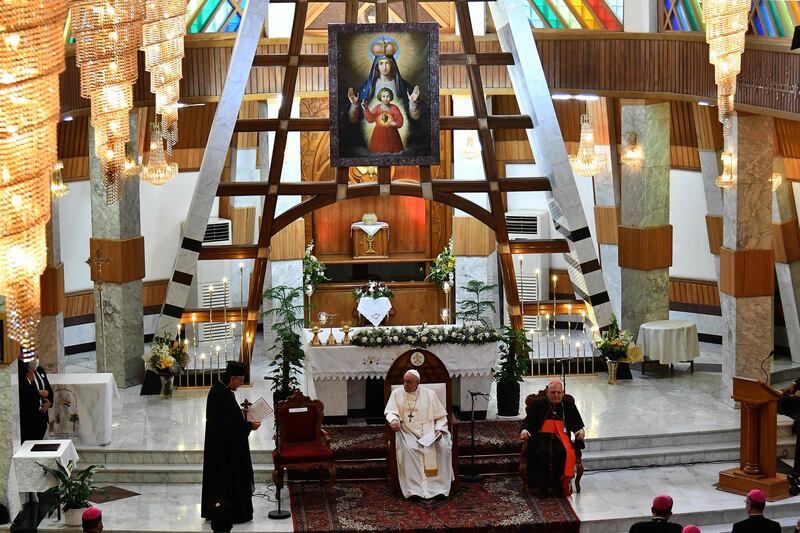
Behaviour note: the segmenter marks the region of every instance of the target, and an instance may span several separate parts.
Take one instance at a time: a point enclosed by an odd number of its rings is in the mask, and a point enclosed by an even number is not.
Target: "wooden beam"
[[[247,315],[246,309],[243,314],[239,308],[230,307],[224,315],[219,310],[211,315],[208,308],[190,309],[185,309],[179,322],[182,324],[190,324],[194,322],[198,324],[209,323],[212,317],[214,323],[223,322],[242,322]]]
[[[258,245],[252,244],[241,244],[239,245],[227,245],[205,246],[201,249],[198,259],[203,260],[248,259],[256,258],[258,254]]]
[[[538,240],[527,240],[525,241],[517,240],[509,242],[510,252],[513,254],[532,254],[555,253],[569,253],[569,247],[567,239],[542,239]]]
[[[278,131],[284,121],[288,131],[313,132],[327,132],[330,128],[330,119],[325,117],[319,118],[288,118],[284,120],[278,119],[238,119],[233,130],[238,133],[272,131]],[[533,127],[532,119],[526,115],[498,115],[485,117],[489,130],[500,129],[529,129]],[[448,116],[440,118],[440,130],[478,130],[480,125],[478,116],[468,117],[461,116],[455,117]]]
[[[476,54],[476,60],[479,66],[505,66],[513,64],[513,57],[510,53],[496,52],[484,52]],[[288,56],[281,54],[260,54],[255,56],[253,67],[287,67],[289,60]],[[298,59],[300,67],[328,67],[328,54],[301,54]],[[455,66],[467,64],[467,56],[462,53],[442,53],[440,56],[440,66]]]

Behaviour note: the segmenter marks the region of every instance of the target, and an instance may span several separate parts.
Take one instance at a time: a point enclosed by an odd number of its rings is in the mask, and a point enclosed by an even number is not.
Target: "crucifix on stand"
[[[103,344],[103,372],[107,372],[107,350],[105,330],[105,320],[103,294],[103,281],[102,272],[103,266],[111,261],[111,258],[104,255],[100,248],[96,248],[95,250],[86,261],[86,264],[90,266],[90,270],[97,267],[98,274],[95,282],[95,286],[98,292],[100,303],[101,332]]]

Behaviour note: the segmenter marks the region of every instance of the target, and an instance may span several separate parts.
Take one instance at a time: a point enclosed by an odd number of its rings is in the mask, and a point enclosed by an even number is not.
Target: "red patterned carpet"
[[[580,527],[578,518],[566,499],[558,498],[541,499],[532,497],[523,487],[519,475],[486,477],[479,483],[462,483],[459,492],[447,499],[410,502],[390,492],[386,481],[336,482],[334,494],[328,494],[326,485],[315,483],[290,484],[291,508],[295,531],[319,532],[338,531],[424,532],[450,530],[458,532],[578,532]]]

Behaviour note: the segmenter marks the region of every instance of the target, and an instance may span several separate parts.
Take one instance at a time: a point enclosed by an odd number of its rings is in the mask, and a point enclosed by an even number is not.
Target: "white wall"
[[[673,263],[669,270],[670,277],[716,281],[716,271],[714,257],[709,251],[705,217],[707,213],[702,177],[699,172],[672,169],[670,173],[670,223],[673,227]]]
[[[624,23],[624,32],[631,32],[654,33],[658,31],[657,23],[658,19],[657,10],[657,0],[627,0],[624,4]]]
[[[170,278],[180,236],[180,225],[187,215],[198,172],[179,173],[175,180],[158,188],[140,181],[141,233],[145,239],[145,281]],[[90,289],[93,285],[89,277],[89,269],[85,262],[89,255],[89,241],[91,234],[91,213],[88,181],[70,183],[70,193],[60,201],[60,233],[66,292],[71,292]],[[216,215],[216,202],[211,212]]]

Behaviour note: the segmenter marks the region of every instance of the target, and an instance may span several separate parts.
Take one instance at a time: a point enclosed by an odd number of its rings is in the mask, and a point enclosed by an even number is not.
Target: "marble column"
[[[761,366],[773,348],[773,319],[774,255],[772,249],[772,198],[771,185],[773,142],[773,118],[764,116],[746,115],[734,117],[732,138],[726,145],[733,155],[734,186],[723,193],[723,245],[720,251],[720,290],[723,325],[722,374],[725,391],[732,392],[732,377],[737,376],[769,380],[769,365],[765,362],[765,373]]]
[[[21,509],[22,505],[12,465],[12,457],[20,445],[18,383],[17,362],[13,361],[9,364],[0,363],[0,504],[5,505],[9,510],[12,520]]]
[[[800,300],[800,248],[796,245],[800,239],[800,233],[791,182],[784,178],[782,182],[773,193],[772,202],[773,246],[775,253],[775,270],[792,361],[796,363],[800,363],[800,310],[797,305]],[[784,177],[783,158],[775,157],[773,161],[773,172],[779,173]]]
[[[606,168],[594,177],[595,206],[594,208],[596,237],[598,242],[603,275],[613,312],[617,317],[621,317],[621,272],[618,260],[618,228],[620,220],[620,171],[616,132],[616,99],[602,98],[587,104],[587,110],[591,115],[594,126],[595,152],[603,154],[608,162]]]
[[[577,268],[570,269],[570,277],[575,291],[587,304],[589,320],[600,328],[606,327],[610,322],[612,310],[590,229],[587,223],[554,108],[548,84],[527,15],[529,5],[523,0],[498,0],[489,4],[502,50],[513,55],[515,60],[508,68],[521,113],[532,117],[534,127],[526,131],[532,152],[536,155],[537,169],[550,181],[551,191],[548,195],[548,205],[555,228],[568,242],[570,252],[567,260]]]
[[[141,384],[144,374],[144,361],[142,283],[144,275],[144,250],[143,239],[140,234],[140,202],[139,189],[140,181],[138,175],[122,179],[122,197],[117,204],[107,205],[99,160],[95,154],[93,129],[90,125],[89,139],[90,183],[92,234],[90,242],[90,255],[110,259],[103,265],[102,276],[99,267],[91,266],[91,278],[96,282],[94,294],[95,305],[96,357],[98,372],[112,372],[118,387],[123,388]],[[137,113],[132,113],[129,117],[133,153],[138,153]],[[102,300],[98,289],[102,285]]]
[[[269,260],[264,283],[264,290],[279,286],[293,287],[303,287],[302,254],[299,258],[295,257],[291,259],[275,260]],[[276,322],[276,316],[263,316],[263,339],[268,360],[274,359],[274,354],[270,349],[276,338],[271,328]],[[272,308],[272,301],[265,298],[261,306],[264,311]],[[335,317],[337,327],[345,320],[351,320],[350,317],[340,317]],[[297,299],[294,303],[300,307],[303,303],[303,297]],[[297,314],[302,317],[302,310]],[[300,249],[304,250],[301,243]]]
[[[621,176],[622,191],[621,224],[619,228],[619,262],[621,269],[622,325],[635,334],[643,322],[669,319],[669,267],[672,262],[672,229],[669,223],[670,122],[670,103],[653,103],[641,101],[623,101],[621,113],[621,138],[627,139],[629,133],[635,134],[643,153],[642,158],[632,162],[623,162]]]
[[[41,276],[41,319],[38,332],[39,348],[38,356],[42,367],[49,373],[63,373],[65,368],[63,299],[64,295],[64,267],[61,261],[59,215],[59,200],[54,198],[51,203],[51,219],[46,226],[47,252],[47,266],[45,271]]]
[[[455,269],[456,277],[455,281],[454,302],[456,313],[461,309],[461,302],[467,299],[474,299],[474,295],[467,292],[463,289],[469,281],[476,280],[489,285],[495,285],[494,289],[487,291],[481,295],[481,300],[493,301],[497,313],[487,312],[484,316],[487,322],[498,328],[502,323],[499,313],[500,292],[498,284],[498,266],[497,255],[495,251],[487,256],[465,256],[457,255]],[[461,319],[456,319],[454,323],[462,323]]]

